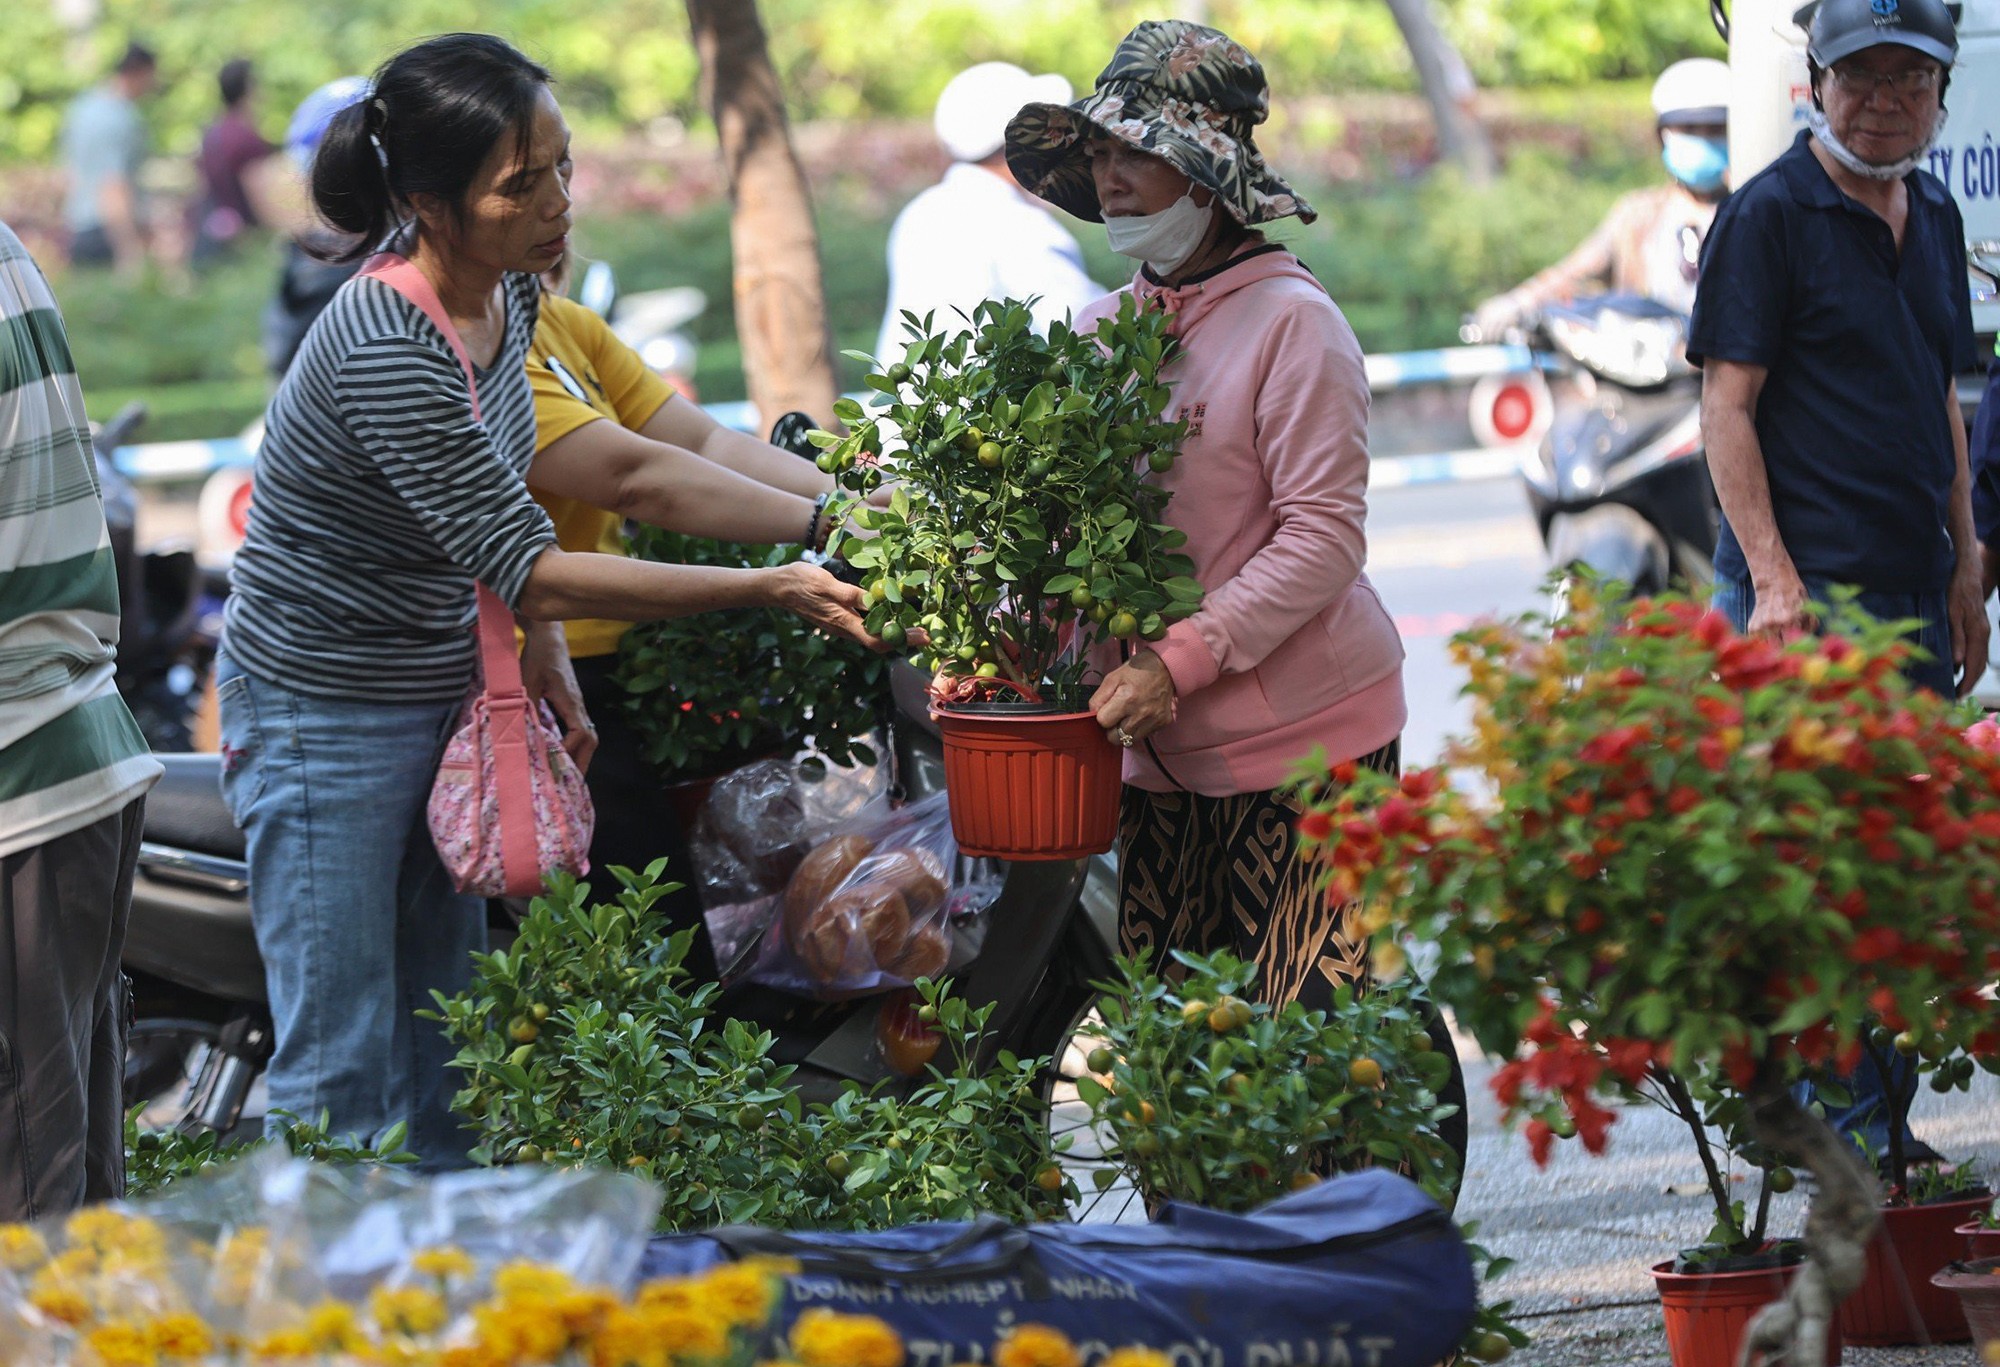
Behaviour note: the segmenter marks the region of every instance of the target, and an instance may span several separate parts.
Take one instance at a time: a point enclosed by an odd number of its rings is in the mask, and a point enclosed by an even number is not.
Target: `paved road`
[[[1481,1222],[1481,1242],[1518,1264],[1488,1295],[1513,1299],[1536,1343],[1512,1360],[1533,1367],[1668,1366],[1657,1301],[1646,1269],[1701,1238],[1709,1224],[1698,1159],[1678,1120],[1644,1106],[1621,1113],[1607,1155],[1593,1160],[1574,1145],[1562,1145],[1546,1172],[1533,1168],[1520,1137],[1502,1133],[1484,1078],[1488,1069],[1469,1046],[1465,1051],[1473,1079],[1473,1141],[1460,1215]],[[1466,710],[1456,697],[1461,678],[1445,654],[1450,635],[1483,615],[1516,613],[1538,607],[1544,567],[1540,542],[1517,482],[1502,481],[1378,491],[1371,499],[1369,573],[1405,637],[1411,715],[1404,752],[1414,764],[1433,760],[1444,737],[1463,726]],[[1977,1156],[2000,1174],[2000,1084],[1985,1076],[1973,1096],[1921,1094],[1914,1129],[1949,1156]],[[1933,1349],[1847,1350],[1849,1364],[1972,1364],[1972,1349],[1958,1345]],[[1802,1228],[1806,1199],[1802,1192],[1778,1200],[1772,1229],[1788,1235]]]
[[[1518,481],[1494,480],[1468,483],[1381,490],[1370,496],[1368,572],[1403,635],[1408,657],[1404,676],[1412,713],[1403,743],[1406,763],[1427,763],[1434,759],[1445,736],[1462,727],[1468,712],[1456,698],[1462,679],[1445,653],[1450,636],[1483,615],[1517,613],[1537,607],[1545,568],[1541,543]]]

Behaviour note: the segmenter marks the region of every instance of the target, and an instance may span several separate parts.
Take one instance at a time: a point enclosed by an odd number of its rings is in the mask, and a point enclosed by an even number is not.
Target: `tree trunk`
[[[1470,183],[1482,186],[1491,182],[1497,165],[1492,145],[1481,123],[1461,99],[1469,95],[1471,84],[1466,65],[1436,23],[1430,0],[1387,0],[1404,38],[1434,118],[1441,156],[1460,167]]]
[[[732,203],[733,292],[749,396],[765,428],[784,412],[801,410],[820,424],[831,423],[836,390],[817,236],[809,190],[790,142],[782,95],[754,0],[687,0],[687,9],[720,142]]]
[[[1859,1285],[1865,1273],[1867,1245],[1880,1222],[1878,1186],[1853,1149],[1821,1119],[1801,1107],[1781,1080],[1760,1077],[1748,1094],[1751,1135],[1796,1166],[1812,1171],[1818,1184],[1805,1229],[1806,1258],[1785,1297],[1762,1310],[1748,1326],[1739,1352],[1739,1367],[1761,1360],[1793,1365],[1816,1365],[1826,1361],[1826,1343],[1841,1301]]]

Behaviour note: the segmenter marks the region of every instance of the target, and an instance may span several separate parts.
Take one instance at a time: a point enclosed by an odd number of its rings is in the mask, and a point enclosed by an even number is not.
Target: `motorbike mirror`
[[[809,414],[793,410],[781,416],[774,424],[770,434],[770,444],[804,458],[813,458],[816,452],[807,435],[819,426]]]
[[[130,441],[149,416],[149,408],[144,402],[135,401],[126,405],[109,421],[92,430],[92,443],[96,450],[107,457]]]
[[[609,262],[594,261],[587,267],[578,290],[577,301],[601,317],[608,318],[617,297],[615,273]]]

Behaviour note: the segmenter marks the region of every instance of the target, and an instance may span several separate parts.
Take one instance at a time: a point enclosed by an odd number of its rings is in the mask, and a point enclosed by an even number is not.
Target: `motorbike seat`
[[[157,754],[166,771],[147,797],[144,825],[145,841],[193,853],[213,855],[241,861],[246,858],[245,843],[219,793],[220,757],[214,754]]]

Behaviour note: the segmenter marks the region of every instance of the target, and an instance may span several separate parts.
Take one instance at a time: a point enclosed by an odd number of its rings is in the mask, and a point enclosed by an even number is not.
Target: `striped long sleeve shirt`
[[[144,793],[162,772],[115,687],[115,655],[120,623],[116,574],[79,387],[59,310],[45,278],[11,230],[0,223],[0,857],[26,850],[110,816]]]
[[[222,649],[247,673],[304,693],[336,699],[394,704],[457,701],[474,673],[475,579],[514,605],[535,559],[556,540],[553,525],[523,483],[535,449],[534,411],[524,361],[537,321],[539,286],[531,275],[505,277],[507,325],[498,357],[478,378],[483,422],[475,421],[462,369],[445,338],[414,305],[381,281],[363,275],[344,285],[309,333],[267,412],[266,434],[257,459],[246,539],[235,560]]]

